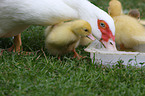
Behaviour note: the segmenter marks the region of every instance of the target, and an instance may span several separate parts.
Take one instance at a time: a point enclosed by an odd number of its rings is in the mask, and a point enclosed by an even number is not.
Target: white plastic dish
[[[129,65],[140,67],[145,65],[140,65],[145,63],[145,53],[136,52],[132,52],[118,51],[109,51],[105,49],[101,43],[97,40],[96,40],[88,46],[85,50],[85,51],[90,52],[90,56],[92,60],[93,63],[104,64],[102,65],[107,65],[111,66],[117,64],[117,62],[121,60],[125,62],[122,63],[125,65],[131,64]]]

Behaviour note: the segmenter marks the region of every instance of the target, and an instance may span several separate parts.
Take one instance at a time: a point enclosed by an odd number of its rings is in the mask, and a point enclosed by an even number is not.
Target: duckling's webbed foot
[[[73,49],[74,55],[73,59],[74,58],[77,58],[78,60],[82,58],[86,58],[82,56],[77,53],[75,49]]]
[[[0,57],[3,53],[4,49],[0,49],[1,53],[0,51]]]

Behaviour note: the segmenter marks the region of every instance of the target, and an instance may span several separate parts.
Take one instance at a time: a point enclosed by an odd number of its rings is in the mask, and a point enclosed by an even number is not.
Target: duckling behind
[[[138,20],[133,17],[132,17],[128,15],[123,15],[122,13],[122,9],[121,11],[122,6],[120,2],[117,0],[111,0],[109,4],[109,6],[108,10],[110,13],[110,14],[113,18],[115,25],[115,31],[116,29],[115,36],[115,41],[118,49],[123,50],[136,51],[145,52],[144,47],[145,49],[145,30],[144,26],[141,25],[138,21]]]
[[[45,31],[45,35],[46,37],[45,41],[45,45],[48,50],[48,52],[52,54],[53,55],[60,55],[65,54],[71,51],[73,51],[79,60],[80,56],[76,53],[75,48],[79,45],[80,39],[81,37],[92,36],[91,34],[90,36],[91,32],[91,28],[90,24],[86,21],[82,20],[75,20],[75,21],[63,23],[61,23],[52,27],[48,27]]]
[[[108,13],[109,13],[111,17],[118,16],[122,14],[123,14],[121,2],[120,4],[120,1],[116,0],[112,0],[109,2]]]
[[[118,45],[122,46],[121,50],[122,49],[126,48],[129,49],[134,49],[134,51],[139,51],[143,52],[144,51],[145,53],[144,47],[143,49],[143,45],[145,45],[145,30],[144,26],[141,25],[138,21],[138,20],[133,17],[132,17],[125,15],[120,15],[122,16],[117,16],[113,18],[115,23],[116,31],[116,35],[115,33],[116,40],[115,40]]]
[[[133,17],[139,20],[140,20],[140,13],[138,9],[131,9],[128,14],[128,15]]]

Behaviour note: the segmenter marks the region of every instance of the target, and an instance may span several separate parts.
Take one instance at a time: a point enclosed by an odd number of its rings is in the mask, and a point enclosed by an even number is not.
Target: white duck
[[[93,35],[99,40],[107,47],[105,48],[110,48],[110,46],[115,49],[115,28],[113,19],[105,12],[94,5],[87,0],[1,0],[0,3],[0,38],[5,37],[10,37],[15,36],[22,32],[31,25],[53,25],[59,23],[59,22],[68,20],[73,19],[82,19],[87,21],[91,24],[92,30]],[[20,44],[16,44],[14,45],[18,45]],[[112,45],[113,43],[113,47]]]

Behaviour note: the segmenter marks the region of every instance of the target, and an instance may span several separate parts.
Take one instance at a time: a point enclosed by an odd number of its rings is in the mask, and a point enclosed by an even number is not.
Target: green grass
[[[43,32],[46,27],[38,26],[32,26],[28,29],[22,33],[22,37],[23,45],[25,51],[31,51],[35,52],[39,50],[38,54],[30,55],[18,55],[15,53],[11,53],[5,52],[0,58],[0,96],[145,96],[145,68],[137,68],[130,66],[126,67],[122,65],[118,61],[117,65],[112,67],[113,68],[106,67],[100,64],[92,64],[89,57],[89,53],[82,51],[86,47],[81,47],[77,48],[77,52],[82,55],[87,57],[87,58],[80,60],[70,58],[73,54],[71,53],[67,55],[60,61],[55,56],[49,55],[44,47],[44,39]],[[145,0],[121,0],[122,4],[123,2],[124,9],[137,8],[141,11],[141,18],[145,17],[145,13],[142,12],[145,8]],[[108,4],[109,0],[90,0],[94,3],[106,11],[107,11]],[[0,39],[0,48],[7,48],[12,45],[12,41],[11,37],[6,39]]]

